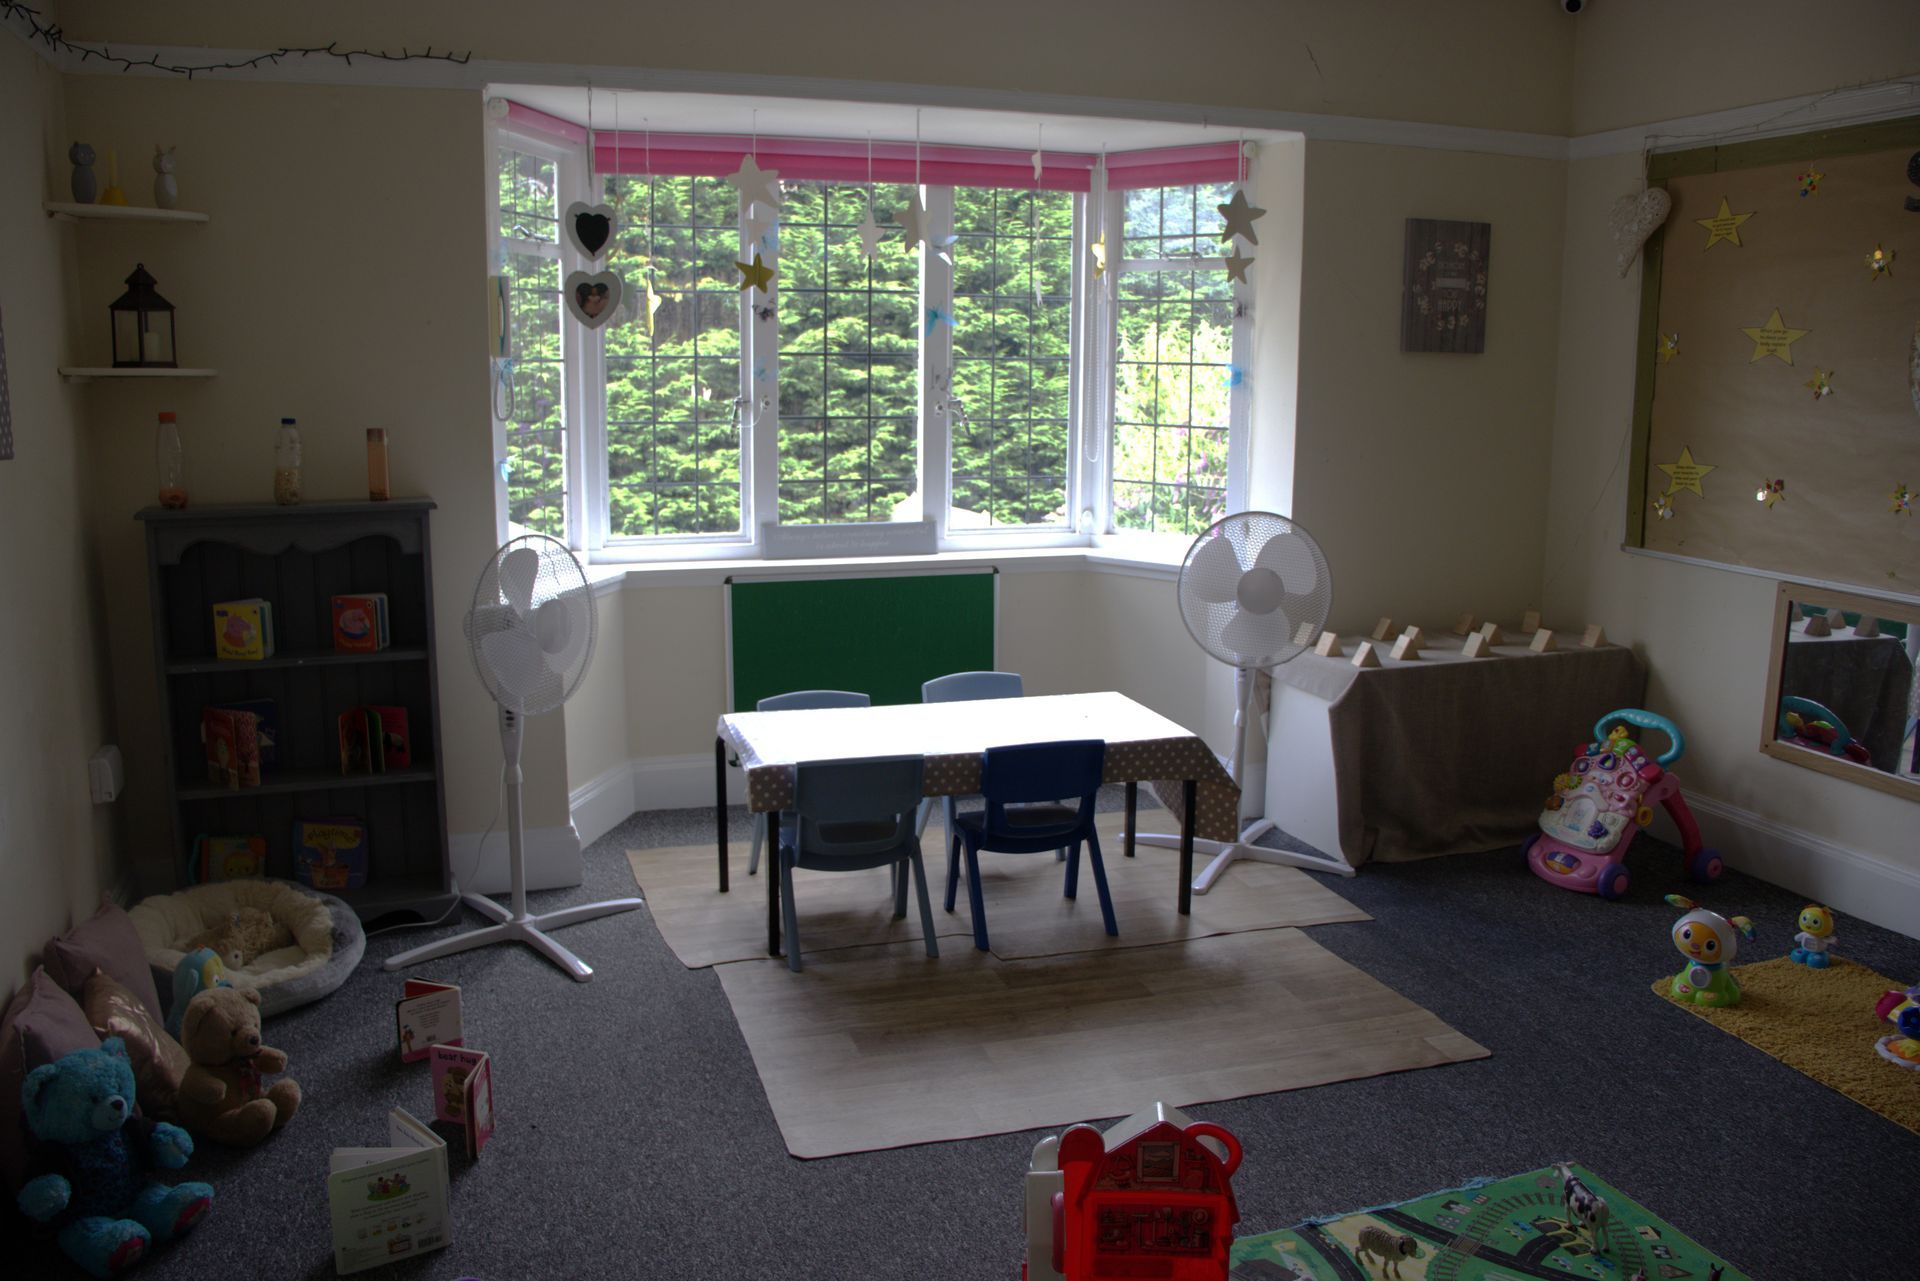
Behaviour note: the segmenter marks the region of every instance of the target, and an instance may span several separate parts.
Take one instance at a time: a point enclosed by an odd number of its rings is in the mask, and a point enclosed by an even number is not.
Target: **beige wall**
[[[1364,116],[1564,134],[1569,120],[1568,82],[1575,26],[1547,0],[1450,0],[1443,4],[1380,0],[1186,0],[1175,8],[1157,0],[980,0],[947,14],[885,0],[843,0],[833,5],[782,0],[735,0],[720,21],[703,5],[646,6],[643,21],[621,0],[576,0],[545,16],[508,0],[335,0],[325,5],[229,0],[160,7],[120,0],[67,4],[61,18],[75,37],[234,48],[345,44],[457,47],[482,58],[556,64],[574,75],[582,64],[911,84]]]
[[[1326,550],[1335,578],[1334,622],[1349,631],[1383,614],[1432,626],[1464,612],[1513,620],[1539,595],[1546,470],[1554,405],[1565,166],[1563,162],[1369,145],[1308,142],[1305,165],[1305,217],[1293,512]],[[1491,222],[1488,323],[1484,355],[1403,353],[1398,349],[1405,221],[1409,216]]]
[[[272,432],[282,414],[301,420],[309,498],[364,496],[364,427],[389,428],[393,492],[430,495],[440,504],[432,520],[446,790],[453,831],[479,832],[495,808],[499,760],[493,708],[474,675],[460,627],[477,573],[494,545],[484,295],[487,255],[481,105],[477,93],[144,80],[85,76],[66,81],[69,132],[120,152],[123,183],[140,203],[150,200],[146,160],[155,139],[178,143],[181,205],[210,212],[213,221],[200,227],[102,226],[90,229],[76,297],[83,301],[80,350],[105,363],[105,308],[135,260],[144,261],[178,311],[182,362],[218,368],[219,378],[199,383],[129,382],[88,387],[82,409],[95,439],[111,443],[90,483],[110,626],[114,700],[128,764],[131,850],[148,886],[164,880],[164,813],[155,780],[160,760],[142,535],[132,513],[152,501],[151,424],[160,408],[180,413],[198,502],[264,502],[270,494]],[[566,822],[564,748],[558,721],[529,727],[527,822],[533,828]]]
[[[75,257],[96,251],[88,229],[52,222],[39,207],[46,191],[67,200],[66,135],[59,78],[17,41],[0,38],[0,185],[0,285],[16,457],[0,463],[0,595],[0,680],[6,692],[6,715],[0,722],[0,941],[0,991],[12,987],[41,942],[87,914],[118,875],[111,810],[90,804],[85,765],[93,749],[111,738],[102,669],[99,555],[84,515],[94,490],[95,438],[85,416],[87,390],[65,385],[54,370],[69,359]],[[143,435],[130,448],[144,458],[151,442]]]
[[[1571,133],[1579,135],[1877,82],[1920,72],[1920,11],[1911,0],[1743,0],[1739,3],[1677,3],[1673,0],[1597,0],[1578,18],[1571,86]]]

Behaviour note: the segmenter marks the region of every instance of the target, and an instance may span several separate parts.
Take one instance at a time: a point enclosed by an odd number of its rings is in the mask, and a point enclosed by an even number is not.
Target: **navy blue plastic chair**
[[[834,871],[856,871],[888,866],[894,869],[894,918],[905,917],[907,879],[911,876],[918,900],[927,957],[939,956],[919,840],[914,828],[916,804],[922,793],[924,760],[917,756],[806,762],[797,765],[792,824],[783,824],[779,863],[788,966],[797,973],[803,968],[792,873],[795,868]]]
[[[923,703],[938,703],[1024,697],[1023,678],[1017,673],[994,671],[968,671],[948,675],[924,682],[922,688]],[[934,805],[933,797],[922,801],[916,830],[923,836]],[[950,835],[954,827],[957,797],[949,795],[943,798],[946,823]],[[1067,856],[1067,849],[1063,847],[1058,850],[1057,857],[1063,861]]]
[[[769,696],[757,701],[756,711],[807,710],[839,708],[866,707],[872,705],[870,696],[863,693],[835,690],[804,690]],[[767,822],[765,813],[754,816],[749,868],[749,876],[756,874],[766,833]]]
[[[1105,743],[1096,739],[990,748],[984,755],[981,784],[986,809],[957,814],[949,849],[945,910],[954,911],[963,845],[975,944],[982,952],[990,949],[978,860],[980,852],[1039,853],[1070,845],[1072,852],[1066,864],[1064,894],[1070,900],[1077,896],[1081,842],[1086,844],[1107,935],[1117,936],[1118,931],[1095,825],[1096,800],[1103,776]],[[1052,803],[1059,797],[1078,797],[1077,804]]]

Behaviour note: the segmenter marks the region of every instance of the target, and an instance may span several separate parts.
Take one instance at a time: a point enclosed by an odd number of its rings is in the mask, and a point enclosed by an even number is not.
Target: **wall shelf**
[[[116,378],[178,378],[203,379],[217,377],[218,370],[203,368],[130,368],[108,367],[59,367],[58,372],[71,383],[86,383],[97,379]]]
[[[438,778],[438,771],[431,764],[377,773],[342,774],[336,771],[320,769],[275,771],[269,770],[258,786],[235,789],[209,783],[181,782],[175,787],[175,797],[181,801],[249,800],[261,796],[303,793],[316,793],[432,782]]]
[[[255,671],[289,668],[348,666],[371,663],[418,662],[427,659],[425,648],[391,648],[375,652],[339,652],[330,650],[283,652],[262,660],[224,660],[212,658],[168,661],[166,668],[168,675],[243,674]]]
[[[211,215],[195,211],[134,206],[119,206],[46,201],[42,205],[48,215],[58,221],[73,222],[88,220],[193,223],[207,223]]]

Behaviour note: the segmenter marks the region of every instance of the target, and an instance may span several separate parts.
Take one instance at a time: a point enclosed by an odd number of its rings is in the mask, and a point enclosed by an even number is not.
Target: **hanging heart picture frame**
[[[597,330],[608,324],[619,310],[623,300],[624,288],[621,277],[610,269],[594,273],[575,271],[566,276],[562,293],[565,306],[574,318],[589,329]]]
[[[613,208],[604,204],[589,204],[583,201],[574,201],[567,207],[562,221],[565,233],[571,245],[588,260],[596,261],[603,257],[611,241],[615,228],[615,214]]]

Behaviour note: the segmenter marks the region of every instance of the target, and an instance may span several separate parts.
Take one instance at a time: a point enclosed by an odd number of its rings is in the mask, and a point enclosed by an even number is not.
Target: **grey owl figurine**
[[[97,197],[97,181],[92,167],[96,159],[95,152],[91,145],[76,141],[69,147],[69,159],[74,167],[71,177],[71,190],[74,201],[81,204],[93,204]]]

